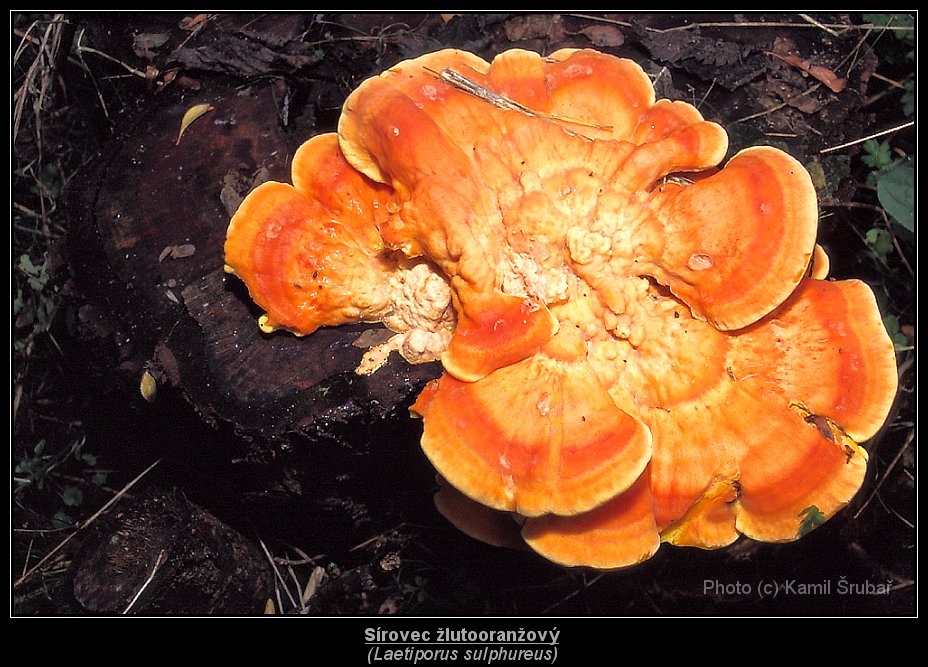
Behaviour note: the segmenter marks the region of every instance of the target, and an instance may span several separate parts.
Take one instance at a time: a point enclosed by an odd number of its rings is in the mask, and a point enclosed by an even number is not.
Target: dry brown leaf
[[[530,15],[517,16],[506,21],[503,26],[507,39],[512,42],[538,38],[547,38],[553,41],[561,39],[565,33],[561,21],[561,16],[557,14],[528,14]]]
[[[613,47],[622,45],[624,42],[624,35],[618,28],[608,25],[591,25],[581,29],[581,31],[590,41],[594,46],[603,47]]]
[[[829,68],[811,63],[811,61],[803,59],[794,55],[786,55],[773,52],[765,52],[769,55],[776,57],[790,65],[799,69],[819,81],[831,90],[832,92],[839,93],[845,88],[847,80],[839,77]]]
[[[132,49],[136,55],[147,60],[153,60],[156,55],[155,51],[169,41],[170,37],[170,33],[140,33],[133,37]]]
[[[201,85],[200,81],[191,77],[185,75],[181,75],[177,80],[179,85],[183,88],[187,90],[201,90]]]
[[[211,14],[202,13],[193,16],[189,16],[184,18],[178,23],[178,27],[183,30],[192,30],[201,24],[209,18]]]
[[[159,263],[165,261],[165,259],[179,259],[191,256],[195,253],[195,246],[192,244],[180,244],[176,245],[171,245],[164,248],[159,255]]]
[[[810,65],[808,70],[809,74],[827,86],[832,92],[839,93],[844,90],[847,83],[847,79],[839,77],[830,69],[823,66],[815,65]]]

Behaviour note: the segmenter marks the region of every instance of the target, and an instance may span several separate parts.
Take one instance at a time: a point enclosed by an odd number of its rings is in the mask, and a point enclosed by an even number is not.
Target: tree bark
[[[261,614],[272,591],[273,574],[269,562],[252,542],[176,492],[154,492],[125,505],[95,526],[75,562],[74,593],[76,600],[88,611],[101,614],[154,614],[185,615],[225,614]]]
[[[264,179],[289,181],[289,162],[295,148],[313,132],[307,128],[283,128],[277,111],[273,84],[238,91],[234,88],[184,95],[142,118],[113,142],[76,192],[74,224],[69,254],[79,290],[85,298],[83,318],[104,317],[113,336],[122,371],[137,384],[145,370],[160,384],[178,387],[203,418],[211,422],[231,424],[239,434],[272,442],[296,434],[313,439],[330,436],[333,424],[349,428],[357,420],[368,423],[401,414],[427,380],[438,376],[437,364],[411,366],[396,357],[374,375],[364,377],[353,374],[363,351],[351,344],[368,324],[325,329],[303,339],[284,333],[262,334],[255,323],[259,313],[241,282],[223,272],[223,244],[229,219],[245,193]],[[197,104],[209,104],[213,109],[191,124],[177,141],[184,111]]]
[[[108,400],[115,396],[142,416],[129,425],[134,457],[165,458],[156,483],[179,489],[239,531],[265,539],[277,555],[295,544],[314,554],[343,552],[372,536],[431,512],[432,472],[418,446],[419,424],[409,417],[408,407],[426,382],[440,374],[439,363],[411,366],[396,355],[370,377],[353,373],[364,351],[351,343],[373,324],[328,328],[302,339],[283,332],[267,335],[257,328],[258,311],[240,280],[223,272],[223,244],[230,217],[248,190],[267,179],[289,181],[290,158],[300,143],[317,133],[312,106],[283,118],[280,105],[286,87],[278,80],[242,88],[240,82],[212,77],[201,91],[170,90],[149,98],[145,114],[120,120],[118,133],[73,185],[69,198],[71,223],[65,249],[78,325]],[[134,578],[115,591],[105,551],[83,562],[76,588],[86,609],[118,613],[140,572],[151,566],[160,551],[139,553]],[[137,533],[156,528],[164,535],[151,543],[175,547],[186,538],[186,519],[161,527],[156,504],[140,504],[128,532]],[[184,112],[201,103],[212,108],[179,133]],[[147,405],[139,386],[146,375],[155,381],[154,405]],[[209,600],[209,587],[221,584],[208,572],[196,599]],[[186,569],[173,561],[161,574],[179,574]],[[157,610],[173,612],[165,595]],[[400,479],[408,493],[395,493]]]

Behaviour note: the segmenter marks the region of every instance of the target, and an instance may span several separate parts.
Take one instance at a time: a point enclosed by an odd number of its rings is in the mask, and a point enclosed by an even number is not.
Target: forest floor
[[[916,607],[915,306],[914,131],[915,25],[911,15],[689,14],[371,14],[200,15],[107,13],[12,14],[12,221],[12,615],[89,615],[72,593],[77,548],[99,518],[147,489],[170,488],[201,505],[260,546],[275,570],[274,608],[279,612],[342,615],[396,614],[417,616],[912,615]],[[101,371],[102,358],[73,290],[68,240],[75,213],[66,204],[92,165],[131,121],[192,95],[208,99],[211,91],[263,86],[275,92],[280,130],[297,144],[306,131],[332,131],[345,96],[361,81],[406,58],[444,47],[467,49],[487,59],[514,46],[548,53],[563,47],[592,47],[636,60],[647,70],[660,97],[687,100],[728,130],[733,150],[760,142],[779,146],[801,160],[813,175],[821,205],[820,244],[829,252],[833,278],[861,278],[872,287],[897,350],[901,386],[890,420],[867,446],[871,460],[865,487],[840,515],[795,544],[761,545],[745,540],[715,553],[665,547],[647,564],[621,572],[600,572],[558,567],[527,553],[500,550],[474,542],[443,523],[427,497],[406,498],[381,521],[356,521],[340,540],[326,540],[324,549],[290,516],[275,517],[283,526],[267,526],[267,513],[237,514],[244,501],[209,485],[238,478],[235,459],[248,445],[197,447],[215,436],[216,424],[207,424],[178,396],[154,409],[127,379]],[[416,426],[397,416],[388,431],[415,451]],[[374,467],[390,460],[382,452],[366,460],[363,452],[352,457],[353,465]],[[424,463],[411,473],[410,493],[431,474]],[[759,594],[764,581],[777,583],[784,594],[772,599]]]

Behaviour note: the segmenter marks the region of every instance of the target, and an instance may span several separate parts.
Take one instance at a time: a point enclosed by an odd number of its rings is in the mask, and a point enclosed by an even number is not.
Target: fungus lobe
[[[265,183],[248,196],[230,223],[225,261],[267,313],[262,325],[307,334],[322,326],[380,320],[404,342],[391,346],[413,362],[441,359],[446,374],[426,387],[411,409],[424,420],[422,447],[442,479],[435,504],[469,535],[500,545],[523,544],[557,563],[605,568],[627,567],[651,557],[661,542],[710,549],[728,545],[743,534],[767,542],[798,539],[802,512],[814,504],[827,519],[848,503],[862,484],[868,455],[859,443],[873,436],[886,418],[896,390],[895,356],[870,289],[858,281],[827,282],[827,258],[816,244],[817,202],[810,176],[796,159],[769,145],[745,149],[726,161],[727,133],[686,102],[657,101],[646,73],[633,62],[590,50],[564,49],[545,57],[524,50],[506,50],[489,63],[464,51],[444,50],[405,61],[362,83],[345,101],[337,131],[308,140],[293,158],[292,184]]]

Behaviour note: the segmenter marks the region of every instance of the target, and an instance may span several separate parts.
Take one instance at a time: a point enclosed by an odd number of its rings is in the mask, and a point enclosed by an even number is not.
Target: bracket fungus
[[[567,49],[545,57],[523,50],[507,50],[489,63],[470,53],[447,49],[405,61],[362,83],[344,103],[337,132],[311,138],[293,157],[292,185],[266,182],[249,195],[231,221],[225,248],[227,269],[241,278],[264,311],[261,327],[310,334],[320,326],[381,321],[395,334],[367,356],[358,372],[373,372],[393,349],[413,363],[441,359],[445,374],[426,386],[411,410],[423,418],[422,448],[442,479],[436,502],[441,512],[469,534],[494,544],[525,545],[558,564],[621,568],[649,559],[663,542],[714,550],[744,536],[771,542],[797,540],[802,513],[812,505],[829,518],[849,502],[863,483],[868,453],[858,444],[873,436],[888,416],[897,381],[894,351],[870,289],[860,281],[826,281],[827,258],[817,245],[817,200],[810,177],[798,161],[772,146],[748,147],[727,160],[727,133],[686,102],[657,100],[649,78],[636,63],[592,50]]]

